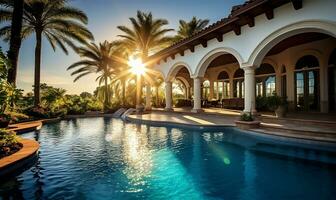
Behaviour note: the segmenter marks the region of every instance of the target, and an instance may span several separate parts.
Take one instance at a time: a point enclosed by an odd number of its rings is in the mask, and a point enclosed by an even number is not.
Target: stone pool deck
[[[280,119],[270,116],[262,116],[257,119],[261,121],[261,127],[257,129],[250,129],[253,131],[265,134],[279,136],[288,137],[298,139],[310,140],[333,143],[336,143],[336,122],[330,121],[304,120],[300,119],[286,118]],[[235,126],[235,121],[239,119],[239,112],[230,111],[234,114],[210,112],[198,113],[197,114],[183,111],[167,112],[159,110],[153,110],[152,112],[139,115],[136,114],[127,116],[127,119],[134,122],[143,123],[149,123],[155,125],[172,125],[202,127],[216,127]]]

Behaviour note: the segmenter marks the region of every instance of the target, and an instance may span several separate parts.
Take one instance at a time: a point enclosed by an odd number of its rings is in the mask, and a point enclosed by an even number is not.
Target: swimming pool
[[[39,141],[41,146],[36,164],[16,176],[0,182],[0,199],[10,197],[30,199],[231,199],[333,199],[336,195],[336,168],[335,162],[336,154],[333,149],[315,150],[308,148],[311,144],[304,146],[283,142],[277,142],[273,139],[250,135],[233,128],[227,128],[211,130],[198,130],[167,127],[156,127],[123,122],[119,119],[107,118],[86,118],[70,120],[43,126],[39,132],[31,132],[21,136],[28,138],[34,138]]]

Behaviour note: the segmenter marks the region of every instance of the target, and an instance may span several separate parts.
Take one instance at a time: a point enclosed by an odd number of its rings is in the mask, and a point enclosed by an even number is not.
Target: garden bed
[[[22,144],[19,142],[19,138],[16,135],[14,131],[10,131],[5,129],[0,129],[0,159],[4,157],[8,156],[18,151],[22,148]]]

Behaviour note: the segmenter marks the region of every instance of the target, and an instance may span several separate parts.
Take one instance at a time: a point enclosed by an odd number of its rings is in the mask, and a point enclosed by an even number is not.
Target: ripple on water
[[[336,158],[335,154],[304,148],[284,146],[257,138],[247,136],[234,129],[227,128],[215,131],[181,129],[169,127],[155,127],[122,122],[118,119],[104,118],[91,118],[64,121],[54,124],[46,125],[38,132],[31,132],[22,136],[37,139],[41,146],[37,162],[34,166],[15,177],[0,183],[0,199],[7,197],[31,199],[167,199],[248,199],[252,197],[256,199],[327,199],[336,195],[334,188],[336,174],[335,165],[312,162],[302,158],[318,159],[327,162]]]

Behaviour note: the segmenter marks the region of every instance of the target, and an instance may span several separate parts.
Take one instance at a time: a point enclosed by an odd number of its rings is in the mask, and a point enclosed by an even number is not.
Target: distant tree
[[[193,17],[189,22],[182,20],[179,21],[179,28],[177,34],[174,39],[175,42],[185,38],[187,38],[191,36],[205,28],[208,25],[209,21],[208,19],[198,19],[195,17]]]
[[[116,51],[116,46],[106,40],[98,45],[92,43],[86,46],[78,48],[77,52],[82,58],[81,60],[69,66],[67,70],[71,70],[77,68],[77,69],[70,74],[75,77],[74,82],[86,75],[91,74],[98,74],[96,81],[99,81],[99,86],[104,83],[105,92],[104,105],[104,111],[106,111],[109,103],[109,96],[110,96],[108,87],[108,83],[112,78],[114,74],[114,70],[111,66],[114,61],[112,59],[113,55]]]
[[[124,33],[120,35],[117,35],[123,39],[120,42],[124,49],[125,49],[131,54],[135,54],[142,58],[143,62],[147,61],[149,54],[153,53],[166,46],[171,42],[172,38],[166,35],[169,32],[174,30],[165,28],[164,26],[168,25],[168,21],[164,19],[153,18],[152,13],[145,13],[137,10],[137,14],[136,18],[132,17],[130,19],[131,23],[131,27],[123,26],[118,26],[118,29]],[[141,91],[142,85],[141,76],[138,77],[137,84],[137,92],[137,106],[141,106]]]
[[[92,98],[93,95],[91,93],[87,92],[82,92],[80,95],[81,98]]]

